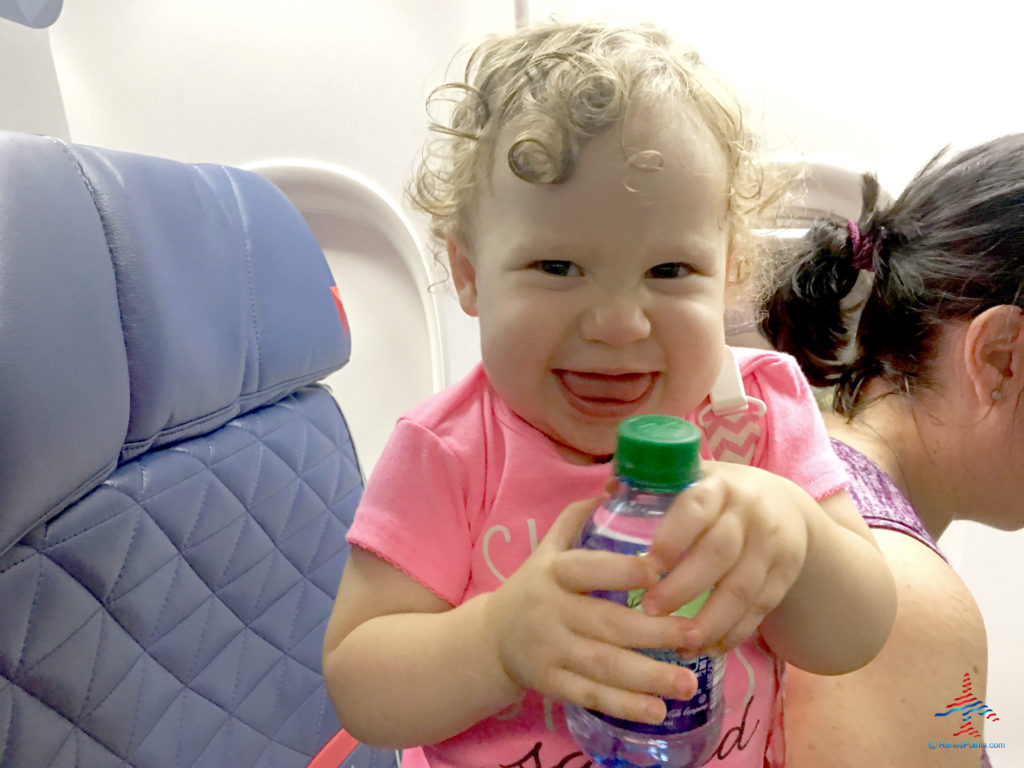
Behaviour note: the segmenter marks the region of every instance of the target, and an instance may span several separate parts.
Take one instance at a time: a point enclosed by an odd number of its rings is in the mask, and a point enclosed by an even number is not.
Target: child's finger
[[[692,486],[677,497],[658,526],[648,555],[652,563],[663,572],[671,570],[687,553],[694,544],[717,520],[725,504],[725,488],[723,483],[714,478],[705,478]]]
[[[650,615],[665,615],[671,613],[700,595],[717,583],[735,566],[743,551],[745,533],[742,521],[734,515],[727,514],[721,516],[710,530],[705,533],[644,597],[643,608]]]
[[[741,642],[754,632],[767,615],[776,607],[782,596],[776,590],[763,590],[763,571],[760,577],[756,575],[757,566],[738,568],[716,585],[706,603],[702,606],[695,619],[696,628],[686,638],[686,647],[696,649],[712,646],[733,647]]]
[[[740,645],[757,632],[768,613],[756,610],[747,613],[738,622],[728,629],[715,644],[721,653],[725,653]]]
[[[667,713],[665,703],[660,697],[621,689],[599,683],[586,676],[567,669],[561,669],[552,674],[554,685],[552,690],[542,692],[570,702],[586,709],[598,711],[616,718],[652,724],[661,724]]]
[[[759,606],[772,605],[777,606],[778,602],[773,597],[766,595],[752,603],[753,607],[741,616],[737,621],[727,628],[718,627],[707,635],[707,639],[694,649],[704,653],[712,653],[723,654],[740,645],[757,632],[772,609],[766,610]],[[693,636],[695,640],[698,635]]]
[[[578,501],[568,505],[555,520],[542,541],[542,545],[552,547],[559,551],[566,550],[572,547],[582,527],[590,515],[607,496],[600,496],[589,499]]]
[[[596,590],[611,591],[623,591],[635,589],[647,589],[658,582],[658,574],[645,558],[629,555],[593,550],[570,550],[558,555],[554,565],[555,578],[562,587],[568,591],[578,593],[589,593]]]
[[[583,637],[621,648],[636,649],[652,649],[675,648],[683,646],[688,633],[694,625],[694,620],[683,617],[669,616],[649,616],[637,610],[600,598],[579,595],[576,601],[566,604],[563,609],[565,623],[577,637]]]
[[[799,542],[754,535],[748,537],[744,551],[734,567],[719,580],[699,615],[699,622],[712,638],[724,638],[727,644],[736,644],[738,635],[752,632],[783,600],[797,578],[803,565],[805,549]]]
[[[735,566],[720,579],[696,617],[696,622],[704,636],[702,644],[731,648],[742,642],[759,627],[762,621],[781,603],[799,572],[798,565],[784,566],[788,558],[779,559],[778,554],[767,548],[763,540],[752,538]]]
[[[576,644],[564,668],[600,685],[619,690],[685,700],[696,694],[697,684],[696,676],[690,669],[655,660],[637,651],[615,647],[601,642],[584,640]]]

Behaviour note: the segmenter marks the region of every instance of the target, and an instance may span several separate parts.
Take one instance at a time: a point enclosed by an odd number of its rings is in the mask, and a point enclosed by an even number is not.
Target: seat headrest
[[[27,532],[94,487],[119,464],[154,447],[209,432],[239,414],[274,401],[342,366],[348,360],[350,341],[340,301],[322,251],[300,214],[274,185],[254,173],[217,165],[195,165],[130,153],[67,144],[52,138],[0,132],[0,554]]]

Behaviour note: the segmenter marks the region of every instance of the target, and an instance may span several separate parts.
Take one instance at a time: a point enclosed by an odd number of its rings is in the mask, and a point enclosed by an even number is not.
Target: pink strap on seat
[[[308,764],[307,768],[337,768],[355,749],[359,744],[358,740],[353,737],[342,728],[336,733]]]

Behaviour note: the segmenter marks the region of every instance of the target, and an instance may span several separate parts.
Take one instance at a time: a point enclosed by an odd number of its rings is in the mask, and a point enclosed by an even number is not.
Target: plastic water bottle
[[[676,495],[700,477],[699,451],[700,433],[696,426],[680,418],[658,415],[645,415],[626,419],[619,427],[613,470],[621,485],[615,494],[595,510],[581,531],[576,547],[630,554],[647,553],[657,527]],[[720,735],[723,711],[722,690],[726,658],[702,656],[687,659],[671,649],[659,650],[640,649],[643,653],[655,659],[690,668],[699,681],[695,696],[687,701],[666,699],[667,715],[662,724],[654,725],[623,720],[567,703],[564,707],[569,728],[579,746],[598,764],[612,768],[687,768],[701,765],[715,749]],[[644,590],[603,591],[592,594],[639,609]],[[693,616],[708,597],[710,590],[678,610],[675,615]]]

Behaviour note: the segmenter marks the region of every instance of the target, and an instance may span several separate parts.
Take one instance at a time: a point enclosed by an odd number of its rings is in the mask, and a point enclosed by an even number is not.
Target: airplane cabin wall
[[[933,154],[946,145],[967,146],[1024,129],[1024,103],[1013,90],[1014,77],[1020,73],[1019,32],[1024,22],[1024,6],[992,0],[934,5],[883,0],[825,3],[814,0],[795,0],[686,3],[669,0],[529,0],[532,20],[597,18],[624,21],[653,20],[693,47],[729,81],[748,105],[749,113],[769,152],[810,157],[877,174],[888,190],[896,195]]]
[[[69,132],[50,48],[49,33],[45,30],[31,29],[0,18],[0,129],[56,136],[67,139]]]
[[[76,142],[99,144],[191,161],[209,161],[237,165],[278,156],[306,156],[337,163],[372,178],[398,201],[425,131],[424,97],[439,82],[455,49],[483,32],[513,25],[512,4],[506,0],[448,0],[429,4],[388,0],[365,3],[311,0],[288,5],[268,0],[72,0],[50,31],[71,133]]]

